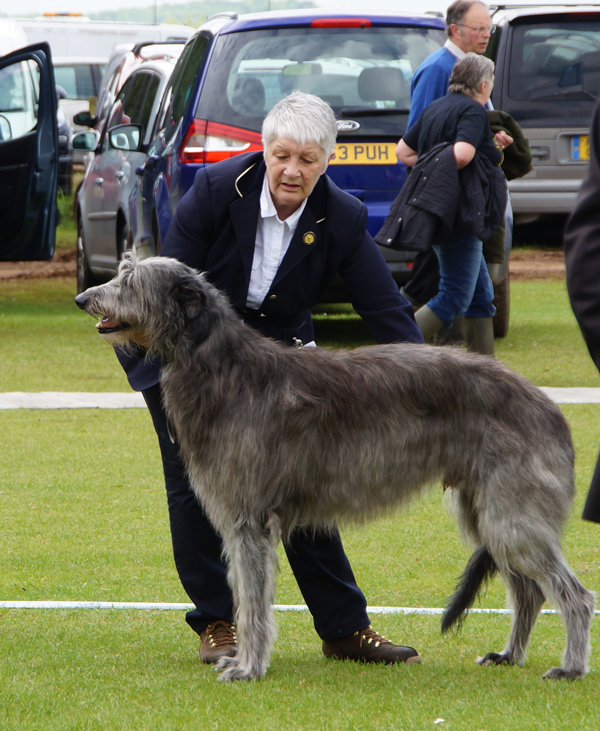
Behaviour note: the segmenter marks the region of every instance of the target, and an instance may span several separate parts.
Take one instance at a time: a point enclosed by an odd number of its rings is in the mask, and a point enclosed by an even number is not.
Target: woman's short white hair
[[[470,96],[474,96],[480,92],[480,85],[485,80],[493,81],[494,77],[494,72],[495,66],[492,60],[484,56],[471,52],[462,59],[457,62],[454,67],[449,80],[449,92],[468,94]]]
[[[337,133],[337,127],[334,114],[330,106],[318,96],[299,91],[295,91],[281,100],[267,113],[262,126],[262,137],[265,151],[274,140],[284,138],[291,139],[300,144],[304,145],[311,142],[319,145],[325,154],[325,158],[327,162],[334,151]]]

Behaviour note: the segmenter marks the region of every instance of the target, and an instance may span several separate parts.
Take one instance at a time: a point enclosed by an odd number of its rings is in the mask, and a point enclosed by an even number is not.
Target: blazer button
[[[277,296],[276,294],[272,294],[267,298],[270,300],[274,300],[278,297]]]

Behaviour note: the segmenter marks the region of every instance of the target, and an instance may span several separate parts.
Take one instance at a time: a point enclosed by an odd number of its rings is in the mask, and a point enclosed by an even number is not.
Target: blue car
[[[406,177],[406,169],[395,158],[395,145],[405,130],[410,103],[410,84],[413,74],[425,58],[445,43],[445,21],[434,15],[388,15],[341,13],[337,15],[313,9],[242,15],[232,13],[218,14],[198,29],[185,46],[163,97],[145,163],[137,170],[139,178],[130,200],[134,244],[141,254],[159,253],[177,205],[202,167],[244,152],[262,149],[260,130],[265,115],[282,97],[297,89],[318,95],[331,105],[338,121],[338,144],[327,174],[341,187],[365,202],[369,213],[368,228],[373,235],[380,229],[392,202]],[[412,253],[384,251],[397,282],[404,282],[409,275]],[[340,294],[332,291],[330,299],[338,299]]]

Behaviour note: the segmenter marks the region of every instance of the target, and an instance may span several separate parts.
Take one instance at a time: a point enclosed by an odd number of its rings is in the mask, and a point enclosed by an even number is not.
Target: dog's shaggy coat
[[[223,679],[259,678],[266,673],[275,632],[272,610],[277,540],[298,526],[330,526],[339,521],[361,521],[406,503],[426,486],[440,482],[451,491],[462,535],[476,547],[442,621],[443,631],[465,616],[483,582],[497,571],[504,578],[513,607],[512,629],[505,650],[480,658],[480,664],[523,663],[530,634],[545,598],[555,604],[562,614],[568,636],[561,668],[551,668],[544,677],[577,678],[586,674],[595,597],[578,582],[562,554],[559,538],[574,495],[573,447],[568,427],[558,408],[541,391],[494,360],[455,349],[406,344],[366,347],[350,352],[291,348],[263,337],[242,323],[224,296],[196,272],[173,259],[155,258],[139,261],[127,257],[114,280],[77,296],[78,306],[101,319],[98,331],[115,344],[140,343],[163,358],[162,385],[166,412],[174,429],[194,490],[223,540],[234,601],[238,641],[237,655],[219,661]]]

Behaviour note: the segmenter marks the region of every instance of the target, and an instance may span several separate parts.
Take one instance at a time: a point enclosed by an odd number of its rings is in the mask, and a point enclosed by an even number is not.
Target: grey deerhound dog
[[[531,631],[545,599],[555,603],[563,616],[567,637],[562,666],[549,669],[544,678],[580,678],[586,673],[595,596],[579,583],[562,554],[559,538],[574,496],[573,448],[569,429],[558,408],[538,389],[494,360],[455,349],[406,344],[365,347],[351,352],[291,348],[261,336],[241,322],[225,296],[198,273],[174,259],[155,257],[140,261],[124,259],[114,280],[78,295],[76,304],[99,320],[97,328],[105,339],[118,345],[140,344],[163,359],[162,383],[164,404],[197,496],[222,538],[234,600],[238,642],[237,655],[220,660],[221,680],[260,678],[266,673],[276,630],[271,608],[277,563],[276,542],[297,527],[331,526],[340,521],[361,521],[406,503],[427,486],[442,482],[454,501],[461,533],[475,548],[442,620],[443,632],[466,616],[484,582],[498,572],[506,583],[513,610],[512,629],[504,651],[479,658],[480,665],[523,664]]]

